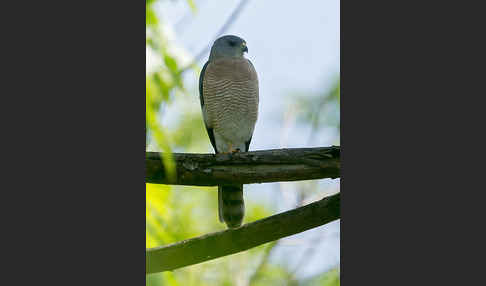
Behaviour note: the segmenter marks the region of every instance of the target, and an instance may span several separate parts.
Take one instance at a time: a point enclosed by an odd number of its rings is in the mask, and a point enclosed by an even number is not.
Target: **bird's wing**
[[[209,63],[209,61],[204,64],[204,65],[201,71],[199,81],[199,90],[201,107],[203,115],[204,121],[205,126],[211,143],[215,151],[215,153],[218,153],[216,146],[213,128],[208,126],[208,124],[206,121],[207,116],[204,105],[203,87],[204,77],[205,72],[207,67]]]
[[[245,142],[245,150],[246,148],[245,152],[248,152],[249,150],[249,146],[251,142],[252,138],[252,136],[250,136],[249,140]],[[258,81],[255,68],[254,67],[254,66],[250,60],[248,60],[249,63],[252,69],[252,73],[256,74],[255,75],[255,77],[257,81],[258,83]]]

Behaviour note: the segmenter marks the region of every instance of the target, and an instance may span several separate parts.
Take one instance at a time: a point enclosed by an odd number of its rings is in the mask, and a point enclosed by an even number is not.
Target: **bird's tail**
[[[225,222],[228,228],[236,228],[241,226],[243,220],[245,209],[244,205],[243,192],[243,185],[231,186],[218,186],[218,208],[219,218],[220,222]]]

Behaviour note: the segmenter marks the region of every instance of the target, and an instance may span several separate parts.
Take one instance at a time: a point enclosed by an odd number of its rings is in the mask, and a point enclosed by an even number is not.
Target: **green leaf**
[[[166,65],[172,73],[177,73],[178,71],[178,66],[176,60],[171,56],[166,53],[164,56],[164,61]]]
[[[147,6],[146,11],[146,25],[149,26],[154,26],[158,24],[158,19],[155,12],[152,8],[151,6]]]

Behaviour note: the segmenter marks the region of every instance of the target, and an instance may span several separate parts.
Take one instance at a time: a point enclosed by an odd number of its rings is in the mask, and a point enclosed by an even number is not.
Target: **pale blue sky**
[[[340,2],[336,0],[288,1],[266,0],[250,0],[234,23],[225,33],[238,35],[246,40],[249,50],[247,57],[252,61],[259,75],[260,99],[259,117],[249,150],[267,149],[286,147],[303,147],[326,146],[336,144],[336,134],[324,131],[318,134],[313,141],[308,142],[310,130],[285,119],[285,114],[291,107],[286,99],[291,92],[322,92],[329,88],[340,73]],[[165,1],[158,6],[157,10],[165,21],[174,28],[178,42],[191,54],[196,55],[210,42],[239,2],[233,1],[195,0],[198,10],[196,14],[188,17],[190,11],[185,1]],[[298,263],[306,248],[301,246],[313,241],[317,236],[321,240],[307,264],[296,274],[301,277],[307,277],[339,264],[340,260],[340,222],[335,222],[282,240],[279,248],[272,257],[273,262],[293,264]],[[288,210],[293,207],[294,197],[292,190],[298,183],[245,185],[245,196],[271,204],[280,211]],[[319,180],[319,196],[339,191],[339,180]],[[197,76],[191,73],[186,78],[186,84],[193,93],[194,108],[200,107],[197,91]],[[177,103],[167,110],[166,114],[175,114],[177,109]],[[201,67],[207,59],[206,54],[200,63]],[[208,152],[212,152],[208,142]]]

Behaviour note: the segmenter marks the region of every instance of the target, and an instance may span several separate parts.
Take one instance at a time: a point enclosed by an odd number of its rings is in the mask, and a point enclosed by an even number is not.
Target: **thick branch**
[[[239,183],[244,184],[270,182],[305,180],[327,178],[336,178],[340,176],[340,146],[312,148],[279,149],[246,152],[231,154],[193,154],[177,153],[173,154],[176,164],[177,179],[171,182],[166,176],[159,152],[146,152],[146,173],[145,182],[151,183],[182,185],[212,186],[228,183]]]
[[[244,225],[236,229],[230,229],[190,239],[165,246],[146,250],[146,274],[153,273],[176,269],[182,267],[199,263],[246,250],[262,244],[305,231],[330,222],[340,218],[340,193],[305,206]]]

